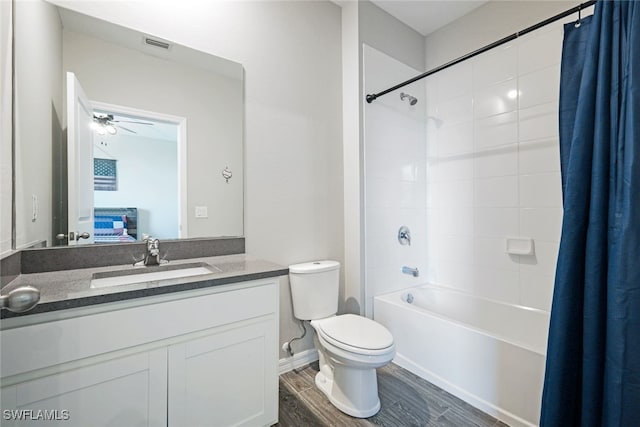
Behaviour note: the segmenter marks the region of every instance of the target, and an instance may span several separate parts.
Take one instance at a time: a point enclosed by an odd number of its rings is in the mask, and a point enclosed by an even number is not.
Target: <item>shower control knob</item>
[[[398,232],[398,240],[401,245],[411,245],[411,236],[409,228],[406,226],[401,226]]]

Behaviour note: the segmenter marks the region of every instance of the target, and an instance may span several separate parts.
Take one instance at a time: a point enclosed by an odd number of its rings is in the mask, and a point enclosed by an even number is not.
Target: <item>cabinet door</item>
[[[167,401],[166,386],[167,349],[155,350],[113,359],[19,383],[2,389],[2,426],[12,426],[131,426],[166,426]]]
[[[179,427],[184,426],[258,426],[271,425],[277,421],[278,396],[276,317],[272,315],[261,321],[250,323],[242,322],[242,326],[219,328],[206,335],[169,347],[168,359],[169,426]]]

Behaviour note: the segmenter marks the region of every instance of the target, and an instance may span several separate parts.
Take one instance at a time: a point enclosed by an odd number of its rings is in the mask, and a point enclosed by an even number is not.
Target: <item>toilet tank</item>
[[[325,318],[336,314],[338,309],[339,283],[339,276],[340,262],[326,260],[297,264],[289,266],[289,274],[292,297],[294,316],[302,320],[311,320]]]

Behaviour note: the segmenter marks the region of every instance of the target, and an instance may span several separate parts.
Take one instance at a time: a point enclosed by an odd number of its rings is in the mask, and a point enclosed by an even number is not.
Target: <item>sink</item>
[[[127,285],[150,282],[159,282],[181,278],[187,278],[218,273],[222,271],[218,268],[205,263],[190,263],[152,267],[142,267],[138,269],[130,269],[97,273],[93,274],[90,286],[92,288],[101,288]]]

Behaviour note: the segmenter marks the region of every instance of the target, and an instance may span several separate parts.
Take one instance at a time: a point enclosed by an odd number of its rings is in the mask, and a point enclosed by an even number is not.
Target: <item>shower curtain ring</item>
[[[582,5],[581,3],[578,7],[578,19],[575,23],[575,28],[577,28],[581,26],[581,13]]]

